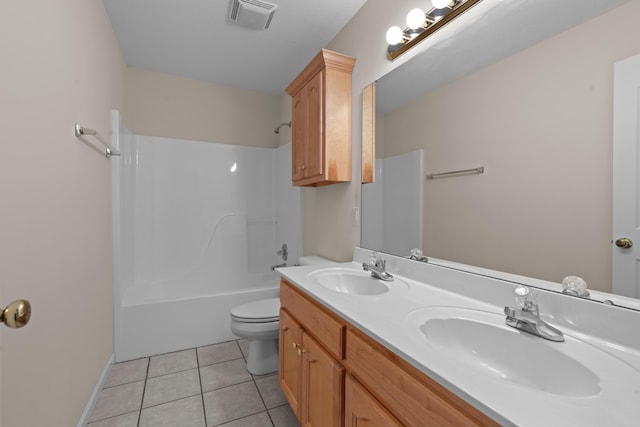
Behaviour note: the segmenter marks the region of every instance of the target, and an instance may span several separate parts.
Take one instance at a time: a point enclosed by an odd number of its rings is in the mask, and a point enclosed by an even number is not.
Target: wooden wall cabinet
[[[285,90],[292,98],[292,176],[293,186],[318,186],[351,181],[351,122],[352,72],[356,59],[323,49],[307,66]]]
[[[494,421],[449,391],[347,322],[297,289],[283,278],[281,284],[281,298],[279,374],[280,385],[292,409],[303,427],[365,427],[436,426],[447,427],[470,426],[499,426]]]

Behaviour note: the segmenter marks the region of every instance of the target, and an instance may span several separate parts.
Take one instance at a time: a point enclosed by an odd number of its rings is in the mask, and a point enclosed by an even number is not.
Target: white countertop
[[[544,292],[540,296],[540,309],[543,319],[562,330],[566,338],[565,343],[555,343],[528,334],[536,345],[551,346],[562,351],[587,344],[589,351],[576,355],[579,360],[599,377],[598,392],[582,396],[567,396],[544,391],[506,380],[497,373],[435,348],[419,334],[419,329],[410,326],[412,314],[427,307],[437,307],[439,311],[463,308],[487,312],[488,316],[503,316],[504,305],[516,306],[510,294],[515,284],[440,267],[389,257],[387,268],[397,280],[387,283],[391,291],[378,295],[351,295],[330,290],[309,279],[309,275],[318,270],[330,268],[350,269],[362,272],[361,262],[313,266],[290,267],[277,270],[288,280],[319,302],[351,323],[414,366],[502,425],[527,427],[552,426],[640,426],[640,350],[635,336],[625,343],[626,332],[640,335],[636,329],[640,322],[640,313],[613,307],[602,308],[600,304]],[[623,327],[625,333],[607,335],[606,331],[618,330],[620,321],[634,323]],[[601,317],[585,327],[573,319]],[[602,312],[612,314],[610,325]]]

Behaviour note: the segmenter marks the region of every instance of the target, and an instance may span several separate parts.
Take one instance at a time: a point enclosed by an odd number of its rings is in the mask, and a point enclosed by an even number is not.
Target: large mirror
[[[500,2],[482,16],[447,32],[447,39],[437,41],[376,82],[376,167],[419,151],[422,157],[417,174],[420,188],[408,190],[409,179],[399,181],[397,187],[374,190],[374,184],[363,184],[362,247],[404,256],[417,244],[427,256],[558,283],[569,274],[583,277],[593,291],[612,292],[612,169],[613,67],[616,62],[640,52],[640,30],[635,19],[640,11],[639,1],[612,0],[594,2],[541,0]],[[381,221],[379,207],[393,204],[398,211],[419,210],[417,221]],[[484,167],[483,174],[463,174],[428,180],[424,175]],[[403,245],[385,243],[382,236],[412,235],[420,237]],[[406,195],[406,201],[420,200],[417,206],[403,203],[399,195]]]

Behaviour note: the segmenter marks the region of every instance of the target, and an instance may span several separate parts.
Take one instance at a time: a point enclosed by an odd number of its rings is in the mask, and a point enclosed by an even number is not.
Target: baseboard
[[[94,408],[100,393],[112,367],[114,363],[115,357],[114,353],[112,353],[107,361],[107,362],[98,381],[97,382],[91,395],[87,402],[78,422],[76,427],[86,427]]]

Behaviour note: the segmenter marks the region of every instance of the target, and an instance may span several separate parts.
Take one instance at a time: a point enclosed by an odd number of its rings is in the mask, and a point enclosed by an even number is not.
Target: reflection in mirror
[[[394,254],[409,254],[413,248],[422,249],[423,167],[423,150],[419,149],[408,153],[377,160],[375,166],[375,182],[362,187],[362,237],[361,246],[369,248],[377,248],[382,252]]]
[[[395,245],[382,251],[408,257],[411,247],[422,247],[426,256],[559,283],[568,275],[581,276],[595,293],[611,292],[611,227],[613,64],[640,51],[640,29],[632,17],[640,15],[640,1],[597,1],[599,10],[586,10],[596,3],[568,0],[572,11],[556,11],[556,27],[536,39],[506,47],[523,32],[511,31],[512,38],[491,33],[508,19],[508,25],[529,29],[535,26],[533,17],[545,15],[535,8],[542,2],[510,2],[500,16],[485,12],[484,27],[459,32],[440,45],[429,48],[378,80],[376,90],[376,162],[423,149],[423,212],[413,234],[421,236],[418,244]],[[379,250],[386,244],[380,236],[394,236],[394,231],[367,225],[370,205],[377,206],[374,216],[388,203],[385,190],[380,201],[370,201],[366,183],[363,187],[363,247]],[[486,173],[425,181],[425,174],[470,168],[484,165]],[[417,209],[397,201],[396,210]],[[590,20],[576,26],[577,15]],[[451,78],[443,83],[441,74],[449,71]],[[565,14],[572,17],[561,24]]]

